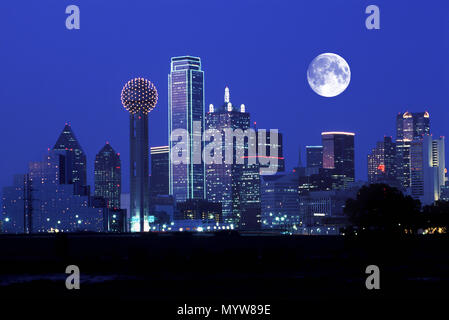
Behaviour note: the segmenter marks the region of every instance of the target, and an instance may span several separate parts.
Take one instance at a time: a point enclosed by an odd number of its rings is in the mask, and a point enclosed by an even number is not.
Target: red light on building
[[[284,158],[285,157],[281,157],[267,156],[255,155],[253,156],[243,156],[241,157],[242,159],[257,158],[275,159],[283,160]]]
[[[378,170],[384,173],[385,171],[385,165],[384,164],[380,164],[377,168]]]

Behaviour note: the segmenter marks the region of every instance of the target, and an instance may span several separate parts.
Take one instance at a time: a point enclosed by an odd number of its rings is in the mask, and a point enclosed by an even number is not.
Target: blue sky
[[[317,0],[313,1],[199,0],[119,0],[111,1],[71,0],[17,1],[0,2],[0,145],[3,155],[0,159],[0,187],[10,184],[13,173],[25,172],[29,161],[40,160],[48,148],[53,146],[66,121],[70,122],[88,157],[89,178],[92,184],[94,157],[107,140],[121,154],[123,163],[123,186],[128,189],[128,117],[120,103],[120,92],[124,83],[132,77],[143,76],[154,82],[159,92],[159,104],[150,115],[150,146],[167,145],[167,79],[170,57],[189,54],[201,57],[205,74],[206,103],[221,104],[225,85],[230,86],[232,103],[244,103],[259,128],[276,128],[284,133],[286,162],[289,169],[297,163],[299,146],[320,144],[322,131],[338,130],[356,132],[356,178],[366,180],[366,156],[375,143],[386,135],[395,135],[395,115],[401,111],[430,111],[433,135],[448,135],[449,97],[448,75],[449,5],[442,1],[405,1]],[[307,67],[314,57],[325,52],[334,52],[344,57],[351,67],[351,83],[344,93],[334,98],[325,98],[317,95],[308,86],[306,75]],[[365,8],[370,4],[379,5],[381,13],[381,30],[365,29]],[[72,4],[78,5],[81,11],[81,30],[65,29],[65,7]]]

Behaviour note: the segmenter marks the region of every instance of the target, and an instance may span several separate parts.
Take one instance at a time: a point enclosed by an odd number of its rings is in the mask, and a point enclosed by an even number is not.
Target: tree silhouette
[[[449,232],[449,201],[438,201],[432,205],[424,206],[423,211],[423,228],[437,229],[440,228],[445,229],[442,231]]]
[[[349,220],[359,233],[379,233],[388,234],[417,233],[417,231],[422,225],[422,215],[420,212],[420,201],[404,195],[401,191],[386,184],[372,184],[368,186],[364,186],[359,190],[355,199],[347,199],[344,211],[348,216]]]

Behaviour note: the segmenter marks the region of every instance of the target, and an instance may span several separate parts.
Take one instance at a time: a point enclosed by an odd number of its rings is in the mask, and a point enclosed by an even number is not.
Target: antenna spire
[[[230,102],[230,92],[228,86],[226,86],[225,89],[225,94],[224,99],[225,101],[223,102],[228,103]]]

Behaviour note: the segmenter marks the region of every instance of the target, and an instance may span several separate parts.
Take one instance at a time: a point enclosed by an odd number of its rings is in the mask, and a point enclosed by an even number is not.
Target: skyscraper
[[[396,118],[396,171],[397,179],[401,187],[405,190],[410,187],[410,174],[411,170],[410,165],[410,153],[411,141],[422,138],[425,135],[430,134],[430,115],[426,110],[425,112],[413,113],[407,112],[398,114]]]
[[[368,183],[386,183],[395,186],[397,185],[396,174],[396,167],[395,163],[396,159],[396,146],[391,137],[384,137],[384,141],[377,142],[376,146],[371,152],[368,156]]]
[[[241,130],[243,134],[251,135],[250,126],[250,115],[243,104],[239,107],[233,105],[230,101],[230,92],[228,87],[225,87],[225,102],[217,108],[210,104],[209,111],[206,115],[206,129],[209,130],[213,129],[218,130],[222,136],[221,144],[222,146],[221,163],[210,163],[206,164],[206,195],[208,201],[222,203],[222,210],[223,222],[239,225],[246,206],[258,199],[256,187],[259,181],[259,171],[255,157],[251,159],[253,163],[251,165],[248,156],[248,143],[243,143],[243,151],[245,159],[241,163],[237,163],[237,149],[242,147],[237,146],[237,140],[235,144],[233,139],[226,141],[225,136],[225,130],[229,129],[234,130]],[[225,162],[225,150],[232,150],[233,158],[231,163]]]
[[[151,147],[151,166],[150,189],[150,193],[152,197],[156,197],[158,195],[169,195],[169,146],[161,146],[159,147]]]
[[[75,184],[75,193],[81,195],[88,195],[90,192],[87,187],[87,163],[85,154],[74,134],[70,125],[67,122],[53,149],[61,154],[61,151],[64,155],[63,162],[60,167],[62,183],[71,184]]]
[[[172,133],[179,129],[187,131],[187,138],[188,142],[186,151],[188,158],[188,163],[184,163],[176,164],[170,161],[169,174],[169,190],[170,194],[174,196],[176,201],[185,201],[188,199],[205,199],[205,191],[204,164],[201,159],[201,154],[203,143],[201,138],[204,127],[204,73],[201,69],[201,61],[199,57],[184,56],[179,57],[175,57],[171,59],[171,71],[168,77],[169,87],[169,140],[170,156],[172,158],[173,148],[179,141],[171,141]],[[194,160],[199,158],[199,162]]]
[[[445,153],[445,139],[443,136],[432,140],[432,166],[438,168],[437,173],[437,178],[440,189],[444,186],[446,185],[446,176]]]
[[[148,114],[157,105],[158,96],[156,88],[149,80],[142,78],[135,78],[126,83],[122,91],[121,100],[124,107],[130,114],[129,120],[130,122],[130,216],[130,228],[131,232],[141,232],[149,230],[149,226],[148,221],[150,205],[149,200],[149,152],[148,129]]]
[[[121,162],[119,154],[115,152],[108,142],[106,143],[96,156],[95,161],[94,177],[95,191],[94,193],[96,197],[101,197],[105,199],[107,203],[107,207],[114,210],[120,209],[121,183]]]
[[[323,146],[306,146],[306,164],[307,168],[322,168],[323,166]]]
[[[411,142],[410,154],[411,164],[411,195],[415,198],[419,199],[423,205],[428,205],[440,199],[441,187],[445,185],[444,168],[445,168],[444,145],[444,138],[433,140],[430,135],[424,135],[420,139],[416,139]]]
[[[354,133],[346,132],[322,132],[323,158],[323,169],[332,169],[333,188],[340,189],[346,189],[351,182],[354,182],[355,176],[354,153]]]
[[[430,134],[430,116],[427,111],[423,112],[417,112],[412,113],[408,111],[404,113],[398,113],[396,120],[396,131],[398,140],[412,140],[420,138],[424,135]]]

